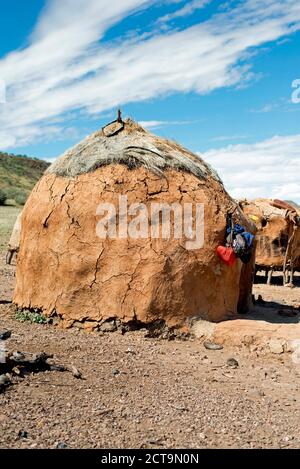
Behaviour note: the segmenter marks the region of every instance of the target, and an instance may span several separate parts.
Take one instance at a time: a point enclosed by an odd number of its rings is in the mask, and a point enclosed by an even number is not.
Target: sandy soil
[[[27,375],[24,379],[15,379],[15,384],[0,395],[0,448],[54,448],[58,447],[81,448],[199,448],[234,447],[239,448],[300,447],[300,367],[293,365],[289,354],[275,355],[251,352],[244,346],[225,345],[223,350],[215,351],[205,349],[201,340],[171,341],[147,338],[146,331],[131,332],[124,335],[118,333],[88,333],[75,329],[66,331],[50,326],[16,322],[10,302],[14,285],[14,267],[5,266],[3,249],[0,255],[0,329],[12,329],[12,337],[4,343],[8,351],[47,352],[54,355],[53,363],[76,366],[82,373],[84,379],[76,379],[71,373],[53,371]],[[274,318],[283,302],[295,306],[299,298],[299,287],[294,289],[260,284],[255,287],[256,295],[260,293],[266,301],[273,301]],[[239,365],[236,369],[227,363],[228,358],[235,358]]]

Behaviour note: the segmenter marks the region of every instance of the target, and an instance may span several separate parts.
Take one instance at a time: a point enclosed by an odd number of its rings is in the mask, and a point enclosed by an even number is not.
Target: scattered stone
[[[58,326],[60,324],[61,320],[59,317],[54,317],[49,319],[49,324],[51,324],[55,326]]]
[[[190,322],[190,331],[193,336],[197,338],[208,338],[208,339],[213,335],[215,327],[215,324],[205,320],[196,318],[192,318]]]
[[[255,337],[252,335],[245,335],[242,340],[242,342],[244,345],[249,347],[255,343]]]
[[[120,371],[116,369],[113,369],[112,372],[113,375],[116,376],[120,374]]]
[[[3,330],[5,331],[1,331],[0,334],[0,340],[6,340],[11,337],[11,331],[9,330]]]
[[[227,361],[227,365],[233,368],[238,368],[239,366],[239,365],[238,361],[234,358],[229,358]]]
[[[162,439],[160,438],[156,439],[150,439],[148,440],[148,444],[155,445],[162,445]]]
[[[288,352],[294,352],[300,349],[300,339],[291,339],[293,340],[288,340],[285,345],[285,351]]]
[[[7,386],[11,383],[10,379],[4,374],[3,374],[1,375],[0,376],[0,392],[1,390],[1,389]]]
[[[19,376],[21,373],[21,371],[17,366],[13,368],[12,371],[14,374]]]
[[[71,369],[70,369],[74,377],[78,379],[82,379],[82,374],[75,366],[71,366]]]
[[[68,370],[67,369],[65,366],[61,365],[51,364],[50,367],[50,371],[64,372]]]
[[[14,351],[11,357],[14,361],[21,361],[25,359],[25,357],[24,353],[18,351]]]
[[[275,339],[271,339],[269,343],[270,352],[276,354],[280,354],[284,352],[284,342],[283,340]]]
[[[136,352],[131,348],[129,346],[125,352],[126,353],[136,355]]]
[[[222,350],[223,348],[224,347],[220,344],[214,343],[209,341],[205,341],[204,344],[203,344],[206,349],[211,350]]]
[[[297,349],[293,352],[291,356],[292,360],[293,363],[298,365],[299,363],[300,365],[300,348]]]
[[[21,438],[27,439],[28,437],[28,432],[26,431],[20,430],[18,433],[18,437]]]
[[[105,321],[99,328],[99,330],[103,332],[114,332],[118,329],[117,328],[115,321]]]
[[[186,412],[190,410],[185,406],[179,405],[177,405],[176,404],[175,409],[179,411]]]
[[[57,449],[66,449],[68,447],[66,443],[64,442],[58,442],[56,446]]]
[[[61,365],[49,364],[48,359],[54,357],[44,352],[38,353],[26,353],[18,351],[14,351],[13,353],[9,353],[5,352],[2,362],[0,364],[0,372],[2,373],[0,376],[0,392],[4,391],[7,386],[13,383],[13,376],[17,376],[19,378],[23,378],[30,373],[34,373],[52,371],[70,371]],[[75,374],[79,373],[77,369]]]

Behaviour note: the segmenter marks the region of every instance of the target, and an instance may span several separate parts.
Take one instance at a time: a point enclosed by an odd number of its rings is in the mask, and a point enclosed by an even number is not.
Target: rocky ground
[[[196,339],[167,341],[145,337],[146,331],[119,333],[88,333],[74,329],[62,330],[50,325],[23,323],[16,320],[10,303],[14,284],[14,267],[5,266],[5,256],[2,249],[0,261],[0,330],[10,329],[13,336],[1,344],[9,351],[45,352],[54,355],[50,362],[68,367],[75,366],[82,374],[82,379],[69,372],[47,371],[14,378],[14,384],[0,394],[0,448],[219,448],[283,448],[300,447],[300,366],[294,364],[287,353],[277,354],[251,352],[246,345],[232,346],[228,344],[221,350],[206,350],[202,340]],[[277,302],[272,307],[276,316],[282,302],[298,307],[300,290],[260,284],[256,288],[256,297],[259,293],[267,301]]]

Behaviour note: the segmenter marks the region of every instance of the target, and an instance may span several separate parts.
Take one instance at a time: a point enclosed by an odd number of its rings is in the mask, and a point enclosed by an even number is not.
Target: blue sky
[[[165,0],[123,0],[119,2],[104,0],[5,0],[1,2],[0,33],[0,80],[6,80],[7,102],[0,105],[0,150],[53,159],[87,135],[114,118],[119,105],[125,115],[131,116],[157,134],[176,140],[204,157],[217,169],[228,190],[236,197],[272,197],[293,199],[300,202],[300,105],[292,102],[292,82],[300,76],[300,2],[296,0]]]

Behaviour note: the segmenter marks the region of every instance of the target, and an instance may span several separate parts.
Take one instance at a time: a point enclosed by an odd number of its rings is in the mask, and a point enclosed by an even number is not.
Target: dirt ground
[[[77,379],[69,372],[49,371],[28,375],[23,379],[15,379],[15,383],[0,395],[0,448],[237,448],[288,448],[300,446],[300,366],[293,363],[289,353],[275,354],[239,343],[232,345],[228,340],[222,350],[206,350],[201,339],[167,341],[145,337],[146,331],[129,332],[124,335],[120,333],[88,333],[74,329],[64,331],[53,326],[18,322],[14,317],[11,301],[14,284],[15,266],[5,266],[5,249],[9,228],[16,214],[7,209],[0,209],[1,252],[0,257],[0,330],[11,329],[12,337],[3,343],[8,351],[46,352],[53,355],[53,363],[69,366],[73,365],[81,371],[84,379]],[[300,288],[289,289],[278,285],[268,287],[261,282],[255,286],[255,295],[260,294],[266,303],[256,307],[254,312],[260,321],[261,308],[267,307],[269,322],[279,324],[287,321],[277,313],[286,305],[293,307],[296,315],[289,319],[297,326],[300,297]],[[230,366],[226,361],[234,357],[238,363],[237,367]],[[7,213],[11,219],[4,230],[3,223]]]

